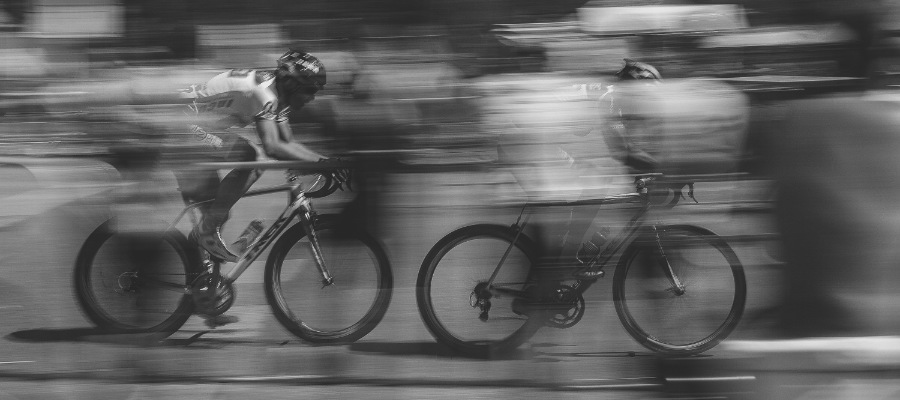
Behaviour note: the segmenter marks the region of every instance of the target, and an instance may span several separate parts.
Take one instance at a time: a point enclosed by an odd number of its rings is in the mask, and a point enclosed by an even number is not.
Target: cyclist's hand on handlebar
[[[330,171],[331,177],[334,181],[337,188],[343,191],[346,185],[347,190],[353,190],[351,183],[352,174],[350,169],[345,167],[340,167]],[[337,165],[344,164],[344,160],[337,158],[324,158],[319,160],[319,162],[339,164]]]
[[[351,180],[352,182],[352,174],[350,168],[341,168],[343,169],[338,169],[333,172],[332,176],[335,181],[338,188],[342,190],[342,192],[346,186],[346,189],[351,191],[353,190]]]

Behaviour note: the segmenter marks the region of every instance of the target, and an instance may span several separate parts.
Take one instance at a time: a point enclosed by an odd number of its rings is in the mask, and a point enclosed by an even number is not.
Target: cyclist
[[[315,94],[326,85],[326,68],[319,59],[306,52],[291,49],[278,58],[275,70],[233,70],[219,74],[202,85],[194,85],[183,93],[191,101],[190,111],[203,121],[191,126],[192,133],[203,149],[197,157],[204,161],[253,161],[262,158],[257,146],[236,132],[228,132],[229,128],[244,127],[254,124],[264,155],[278,160],[323,161],[329,158],[295,141],[288,117],[292,108],[300,108],[314,99]],[[217,170],[175,171],[185,201],[213,201],[201,209],[204,217],[193,233],[201,246],[213,256],[225,261],[236,261],[237,257],[224,242],[221,236],[221,227],[228,219],[230,209],[259,177],[262,171],[249,169],[234,169],[220,181]]]
[[[582,245],[580,238],[587,232],[599,212],[595,207],[573,207],[563,219],[557,220],[562,216],[554,215],[549,217],[534,234],[536,238],[545,252],[540,262],[539,285],[546,285],[554,283],[560,272],[573,265],[578,266],[577,255]],[[601,110],[607,112],[600,118],[604,124],[601,135],[614,162],[629,169],[634,173],[654,172],[657,162],[652,156],[634,144],[626,133],[631,129],[641,129],[637,121],[630,121],[623,117],[621,107],[624,105],[615,103],[613,93],[616,85],[608,85],[608,93],[601,98]],[[659,83],[662,79],[658,70],[649,64],[625,58],[625,66],[614,75],[619,82],[642,80],[651,85]],[[617,167],[580,160],[560,147],[562,157],[567,159],[572,168],[610,172],[620,170]],[[584,279],[596,278],[602,272],[582,270],[573,274],[578,277]],[[611,177],[605,184],[613,187],[625,183]],[[501,147],[499,153],[501,157],[511,158],[508,150]],[[524,176],[516,176],[521,184],[530,177]],[[539,293],[546,295],[548,287],[538,288]]]

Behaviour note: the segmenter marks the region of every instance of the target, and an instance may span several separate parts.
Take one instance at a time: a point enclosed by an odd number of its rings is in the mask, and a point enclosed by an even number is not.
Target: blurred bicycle
[[[743,313],[746,297],[746,280],[742,265],[734,252],[723,239],[707,229],[691,225],[645,224],[644,217],[653,205],[653,185],[662,175],[650,174],[635,178],[636,192],[590,200],[526,203],[513,225],[480,224],[464,227],[449,233],[432,247],[421,265],[416,290],[419,311],[428,329],[437,341],[466,356],[488,358],[505,354],[517,348],[544,326],[563,329],[575,326],[586,312],[585,292],[605,274],[604,269],[614,264],[613,298],[618,316],[626,331],[643,346],[653,351],[674,355],[699,354],[716,346],[735,329]],[[539,247],[524,231],[532,210],[544,207],[596,206],[636,202],[639,206],[619,236],[603,239],[604,243],[585,243],[578,253],[577,263],[567,270],[550,274],[538,267]],[[664,191],[673,197],[666,205],[674,206],[682,196],[684,187],[690,186],[689,195],[693,198],[693,184]]]

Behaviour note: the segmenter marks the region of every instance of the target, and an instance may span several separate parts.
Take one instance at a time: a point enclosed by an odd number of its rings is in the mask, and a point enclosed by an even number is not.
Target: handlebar
[[[687,197],[689,197],[696,203],[697,201],[694,195],[694,182],[663,182],[660,182],[667,192],[672,191],[672,198],[663,206],[666,208],[672,208],[678,204],[681,199],[685,198],[684,190],[686,186],[688,189]],[[651,187],[653,183],[661,179],[664,175],[657,173],[646,174],[635,177],[635,187],[638,193],[645,196],[650,196],[651,192]]]
[[[302,190],[305,196],[309,198],[319,198],[328,196],[340,189],[343,190],[345,183],[350,189],[350,174],[349,170],[339,178],[338,174],[332,171],[320,171],[312,172],[318,176],[310,188],[317,188],[313,190]],[[308,172],[303,172],[295,170],[287,170],[285,174],[288,182],[294,182],[302,175],[311,174]]]
[[[308,198],[321,198],[332,194],[338,190],[343,190],[345,187],[352,190],[351,183],[351,170],[353,163],[345,161],[337,161],[327,160],[319,162],[289,161],[263,161],[241,162],[204,162],[191,164],[188,168],[203,169],[256,169],[260,170],[275,169],[285,170],[285,175],[288,185],[281,185],[274,187],[252,190],[245,195],[256,195],[288,190],[295,194],[301,192]],[[312,190],[303,189],[297,181],[299,177],[304,175],[318,175],[313,184],[309,186]]]

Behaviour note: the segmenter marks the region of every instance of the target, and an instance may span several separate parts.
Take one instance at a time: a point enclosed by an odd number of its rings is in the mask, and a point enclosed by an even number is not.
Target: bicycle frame
[[[224,274],[219,274],[220,263],[214,262],[212,267],[214,275],[219,275],[222,282],[229,284],[235,282],[264,251],[280,236],[295,217],[299,218],[299,223],[303,225],[310,242],[311,249],[314,255],[316,264],[323,278],[323,285],[331,285],[334,281],[327,268],[319,246],[314,224],[316,213],[309,198],[299,182],[290,182],[285,184],[250,190],[242,197],[251,197],[281,192],[288,192],[288,204],[276,220],[249,245],[247,249],[238,259],[233,267]],[[183,217],[189,213],[194,227],[198,223],[198,219],[192,211],[211,200],[188,204],[169,226],[166,231],[174,229]],[[315,182],[309,186],[314,187],[323,179],[320,175]]]
[[[516,231],[516,235],[495,268],[490,278],[483,286],[484,290],[491,293],[501,293],[522,296],[522,291],[502,287],[494,286],[493,282],[499,273],[500,269],[522,233],[530,215],[525,212],[530,209],[549,207],[599,206],[613,204],[640,203],[641,206],[624,227],[623,233],[612,238],[607,246],[599,253],[586,262],[584,267],[580,267],[582,271],[602,271],[625,244],[633,241],[639,234],[641,228],[647,226],[643,222],[645,217],[651,206],[649,199],[649,191],[645,185],[638,185],[638,192],[610,196],[598,199],[533,203],[527,203],[522,209],[517,220],[511,227]],[[684,286],[680,281],[670,265],[660,242],[659,234],[656,225],[648,225],[654,236],[657,255],[665,267],[665,273],[673,287],[673,291],[678,295],[684,294]],[[579,294],[583,294],[598,279],[577,279],[572,288]]]

